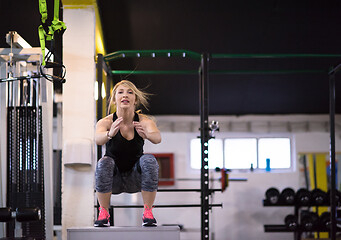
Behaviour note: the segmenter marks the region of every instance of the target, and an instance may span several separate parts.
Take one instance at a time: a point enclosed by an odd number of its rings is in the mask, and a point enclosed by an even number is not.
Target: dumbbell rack
[[[300,226],[295,230],[288,229],[285,224],[280,224],[276,225],[270,224],[272,225],[264,225],[264,231],[267,232],[293,232],[294,234],[294,240],[301,240],[301,236],[303,232],[308,232],[307,230],[301,228],[301,226]],[[279,203],[277,204],[271,204],[267,199],[263,199],[263,206],[266,207],[290,207],[290,206],[294,207],[294,215],[298,217],[299,217],[299,212],[300,208],[305,207],[317,207],[315,208],[321,207],[325,207],[330,206],[326,204],[324,205],[308,205],[288,204]],[[321,227],[318,227],[309,232],[329,232],[329,230],[325,228]]]

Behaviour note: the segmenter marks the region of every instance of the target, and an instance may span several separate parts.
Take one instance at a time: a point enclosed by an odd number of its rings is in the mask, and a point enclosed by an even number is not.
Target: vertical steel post
[[[108,105],[109,101],[110,101],[111,93],[111,87],[112,79],[110,73],[110,71],[106,71],[106,109],[105,107],[106,111],[106,116],[110,111],[110,105]],[[107,67],[106,70],[108,70]]]
[[[331,185],[330,198],[330,202],[331,210],[330,208],[331,218],[331,230],[330,235],[331,240],[335,240],[336,238],[336,201],[335,197],[336,191],[335,192],[336,186],[335,179],[335,75],[333,72],[329,77],[329,86],[330,116],[330,161],[331,175],[330,179]]]
[[[102,93],[101,95],[103,72],[103,62],[104,64],[103,56],[102,54],[98,54],[97,57],[96,70],[97,68],[97,79],[98,87],[97,91],[98,91],[97,110],[97,120],[99,120],[101,119],[103,114],[102,107]],[[99,160],[102,156],[102,146],[97,146],[97,160]]]
[[[200,81],[199,85],[200,111],[200,120],[201,152],[201,239],[205,240],[209,239],[209,182],[208,152],[209,131],[208,118],[209,111],[208,110],[208,67],[209,57],[207,53],[203,53],[201,58]]]

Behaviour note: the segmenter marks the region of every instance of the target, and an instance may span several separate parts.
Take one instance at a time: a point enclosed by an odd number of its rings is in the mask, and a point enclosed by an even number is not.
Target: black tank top
[[[105,156],[108,156],[114,159],[117,166],[120,172],[126,172],[132,169],[135,164],[143,154],[143,148],[144,142],[143,138],[139,136],[135,128],[134,129],[134,138],[130,140],[125,139],[119,130],[116,135],[106,143],[106,151]],[[134,116],[134,121],[139,121],[139,117],[136,112]],[[113,115],[113,122],[118,118],[115,112]]]

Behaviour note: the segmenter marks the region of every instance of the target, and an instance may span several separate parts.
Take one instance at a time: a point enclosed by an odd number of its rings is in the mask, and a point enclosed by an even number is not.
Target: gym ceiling
[[[210,54],[266,54],[273,57],[259,58],[210,59],[210,71],[224,71],[230,74],[209,74],[209,111],[211,115],[280,114],[328,114],[329,110],[328,69],[341,63],[341,57],[314,57],[278,58],[278,54],[341,54],[341,2],[336,0],[264,0],[260,1],[248,0],[241,1],[219,0],[97,0],[102,24],[106,52],[110,53],[121,50],[142,50],[183,49],[201,53],[206,52]],[[113,76],[115,82],[126,77],[152,94],[150,113],[156,115],[199,115],[199,75],[138,75],[130,74]],[[5,34],[11,30],[16,31],[33,46],[39,47],[37,28],[40,23],[38,0],[20,1],[0,0],[0,47],[9,47],[5,42]],[[189,58],[177,57],[157,57],[155,58],[132,58],[109,62],[112,70],[198,70],[200,62]],[[336,80],[336,112],[341,114],[341,75]],[[53,0],[47,0],[50,17],[52,13]]]

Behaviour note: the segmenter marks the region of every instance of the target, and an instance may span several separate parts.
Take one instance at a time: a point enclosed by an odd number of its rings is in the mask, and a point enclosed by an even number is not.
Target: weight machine
[[[22,221],[20,225],[15,221],[5,221],[0,224],[0,237],[15,238],[53,239],[53,233],[52,160],[52,136],[53,84],[41,76],[40,68],[43,56],[40,48],[15,48],[11,44],[11,48],[0,49],[0,125],[1,132],[0,145],[0,173],[3,180],[0,186],[0,207],[15,211],[21,208],[38,208],[40,217],[29,221]],[[11,43],[15,35],[11,34]],[[17,211],[17,217],[22,213]]]

